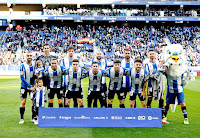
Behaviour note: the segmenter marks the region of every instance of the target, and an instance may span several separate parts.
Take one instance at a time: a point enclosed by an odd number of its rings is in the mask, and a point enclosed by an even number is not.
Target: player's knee
[[[53,103],[53,99],[49,99],[49,103]]]
[[[123,100],[119,100],[120,105],[121,104],[124,104],[124,101]]]
[[[142,103],[142,107],[145,108],[146,108],[146,104],[145,101],[140,102]]]
[[[134,101],[130,101],[130,108],[134,108]]]
[[[67,100],[65,100],[65,105],[70,105],[70,100],[65,99]]]
[[[185,105],[185,103],[180,103],[181,107],[184,107]]]
[[[148,100],[152,100],[152,97],[148,97]]]
[[[23,99],[22,98],[20,107],[25,107],[26,99]]]
[[[109,104],[112,104],[113,102],[113,100],[109,100]]]
[[[62,99],[58,99],[58,103],[61,104],[62,104]]]

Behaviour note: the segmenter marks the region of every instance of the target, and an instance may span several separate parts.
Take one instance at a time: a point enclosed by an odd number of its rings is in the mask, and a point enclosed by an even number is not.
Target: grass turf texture
[[[175,113],[171,113],[171,109],[168,114],[168,121],[171,123],[168,125],[163,124],[163,128],[40,128],[30,122],[31,118],[31,101],[28,95],[26,106],[25,116],[25,122],[22,126],[18,124],[20,117],[19,111],[20,99],[19,95],[20,89],[20,80],[18,76],[0,76],[0,137],[200,137],[200,106],[199,102],[200,92],[200,77],[196,77],[196,79],[194,82],[190,82],[185,88],[185,99],[187,107],[188,116],[190,124],[185,126],[183,123],[183,117],[182,112],[180,106],[177,106]],[[84,79],[82,84],[84,92],[84,101],[85,107],[87,102],[86,97],[87,90],[88,84],[88,79]],[[113,107],[118,109],[119,105],[118,101],[115,96]],[[153,100],[152,107],[157,109],[158,104]],[[129,102],[128,97],[125,102],[125,106],[129,108]],[[139,99],[137,99],[137,105],[139,109],[141,106]],[[55,98],[54,107],[58,107],[57,100]]]

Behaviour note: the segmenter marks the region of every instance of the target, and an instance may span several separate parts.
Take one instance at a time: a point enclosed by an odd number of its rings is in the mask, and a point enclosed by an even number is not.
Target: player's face
[[[115,72],[119,72],[120,70],[120,63],[114,63],[114,66]]]
[[[102,56],[102,53],[101,52],[97,52],[96,57],[98,60],[101,60]]]
[[[97,64],[93,64],[92,66],[92,70],[96,72],[98,71],[98,69],[99,65]]]
[[[53,70],[56,70],[57,68],[57,61],[56,60],[52,60],[51,62],[51,66]]]
[[[142,67],[142,63],[138,62],[137,61],[134,65],[134,66],[136,70],[136,71],[140,71]]]
[[[69,57],[73,57],[74,54],[74,50],[73,49],[69,49],[68,53]]]
[[[43,81],[41,80],[39,81],[38,81],[37,85],[40,87],[44,86],[43,85]]]
[[[78,71],[79,63],[77,62],[73,62],[72,64],[72,68],[74,72],[77,72]]]
[[[40,62],[38,65],[38,68],[42,68],[43,66],[42,62],[41,64]]]
[[[149,54],[149,58],[151,59],[155,59],[155,52],[154,51],[150,51]]]
[[[31,62],[33,57],[32,53],[28,53],[26,54],[27,62]]]
[[[129,51],[125,51],[124,56],[126,59],[130,59],[131,55],[131,52]]]
[[[44,54],[45,53],[49,53],[50,51],[50,47],[47,45],[43,47]]]

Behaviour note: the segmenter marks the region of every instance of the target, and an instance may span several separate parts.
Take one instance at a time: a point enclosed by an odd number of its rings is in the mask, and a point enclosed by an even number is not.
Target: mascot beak
[[[170,57],[173,61],[177,63],[179,61],[180,57],[181,56],[175,55],[171,55]]]

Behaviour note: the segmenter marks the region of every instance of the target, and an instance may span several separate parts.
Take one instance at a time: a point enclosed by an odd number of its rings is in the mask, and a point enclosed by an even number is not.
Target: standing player
[[[30,92],[35,90],[35,88],[33,87],[35,79],[34,73],[35,69],[35,64],[32,60],[33,55],[32,54],[31,52],[27,52],[26,55],[26,62],[23,63],[20,67],[20,71],[21,85],[20,96],[21,100],[20,111],[21,119],[19,123],[20,124],[24,124],[24,118],[25,106],[27,95],[28,92],[30,95]],[[34,101],[32,100],[33,105],[32,106],[32,120],[30,121],[33,121],[34,115]]]
[[[147,84],[148,76],[147,71],[143,69],[141,69],[142,67],[142,60],[138,59],[136,59],[134,65],[135,68],[131,68],[130,72],[131,78],[131,90],[129,94],[130,98],[130,108],[133,108],[135,103],[136,97],[138,95],[141,102],[143,108],[146,108],[146,94],[145,92]]]
[[[92,64],[92,70],[87,72],[87,76],[89,77],[89,81],[88,94],[88,107],[91,107],[92,101],[95,99],[99,99],[101,106],[105,108],[104,104],[103,103],[103,99],[105,99],[105,95],[104,92],[106,88],[104,84],[106,83],[104,78],[106,78],[102,75],[104,75],[104,71],[100,69],[99,68],[99,63],[95,61]],[[94,106],[93,104],[93,108],[98,106]]]
[[[110,78],[109,86],[108,99],[109,99],[108,108],[112,108],[113,100],[116,93],[118,96],[119,101],[120,105],[119,107],[121,108],[125,108],[123,100],[124,98],[124,91],[123,93],[122,88],[123,76],[129,76],[129,70],[124,68],[120,67],[121,65],[119,64],[121,64],[120,60],[114,60],[114,65],[113,67],[106,70],[104,74],[106,76]]]
[[[87,76],[87,71],[79,67],[79,61],[78,59],[74,59],[73,61],[72,59],[72,68],[71,66],[68,70],[67,68],[66,80],[66,84],[65,101],[65,107],[69,107],[70,106],[71,98],[76,98],[78,101],[80,108],[81,108],[85,107],[83,105],[83,93],[81,85],[81,79],[86,78]]]
[[[155,81],[154,77],[153,77],[156,72],[157,72],[160,65],[159,61],[157,60],[156,59],[156,54],[154,50],[151,49],[148,51],[149,57],[150,58],[146,60],[145,69],[148,73],[149,77],[148,84],[148,95],[147,108],[151,108],[151,106],[153,95],[153,91],[154,90],[153,83],[154,79]],[[164,90],[162,91],[161,89],[161,94],[162,92],[159,102],[159,108],[161,108],[163,114],[164,108],[164,99],[163,101]]]
[[[125,49],[124,52],[124,59],[122,61],[121,66],[124,68],[130,69],[130,68],[134,67],[134,61],[131,57],[131,53],[130,49]],[[126,98],[127,93],[130,91],[131,87],[131,77],[129,76],[123,76],[123,91],[125,95],[124,96],[125,99],[122,101],[124,105],[124,101]],[[136,105],[135,103],[135,107],[136,109]]]
[[[62,101],[63,95],[63,90],[62,86],[63,80],[63,75],[66,75],[66,71],[64,67],[63,66],[59,66],[57,62],[57,59],[51,59],[51,66],[47,67],[47,69],[45,71],[44,75],[48,77],[49,78],[48,91],[49,103],[49,107],[53,107],[53,103],[54,95],[57,94],[58,101],[59,107],[63,107]]]
[[[44,55],[39,56],[36,60],[37,62],[38,60],[42,61],[43,65],[43,68],[46,69],[51,65],[51,59],[54,58],[54,59],[57,57],[50,55],[50,46],[47,44],[46,43],[43,47],[43,49]],[[46,89],[49,89],[48,86],[49,79],[48,78],[44,76],[43,79],[44,86],[48,88]]]
[[[99,69],[106,70],[108,66],[112,66],[113,64],[113,63],[108,61],[108,60],[101,58],[103,57],[103,53],[101,51],[97,51],[96,56],[94,60],[91,61],[93,62],[94,61],[98,62],[99,66]],[[105,98],[103,98],[103,106],[106,107],[107,107],[107,88],[106,84],[107,83],[103,84],[105,89],[104,90]],[[97,106],[97,99],[94,99],[93,106]],[[104,79],[105,83],[106,81],[106,76]]]
[[[63,58],[61,61],[60,65],[64,67],[65,69],[69,69],[72,65],[72,61],[75,57],[74,52],[75,54],[75,48],[73,46],[69,46],[68,49],[68,53],[67,51],[68,57]],[[66,85],[67,79],[65,74],[64,79],[64,91],[66,91],[65,89],[66,87]],[[77,98],[73,99],[74,103],[74,107],[78,107],[77,99],[75,99]],[[84,65],[80,59],[79,61],[79,65],[82,69],[84,66]],[[65,104],[65,101],[64,102]]]

